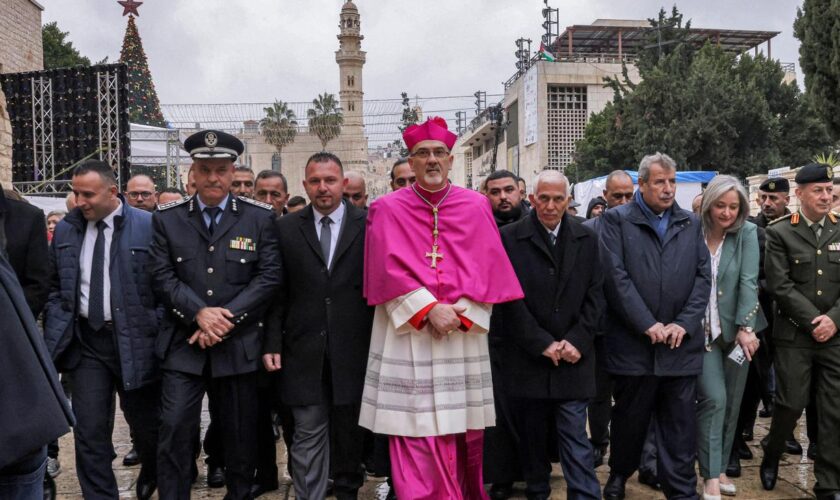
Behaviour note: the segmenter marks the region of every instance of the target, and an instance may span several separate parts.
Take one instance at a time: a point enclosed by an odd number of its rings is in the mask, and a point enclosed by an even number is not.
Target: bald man
[[[154,182],[148,175],[142,174],[138,174],[131,177],[127,182],[125,194],[127,203],[135,208],[150,212],[154,212],[157,205],[157,190]]]
[[[355,171],[347,171],[345,174],[346,183],[343,192],[343,197],[358,208],[366,210],[368,197],[366,190],[366,185],[364,177],[359,173]]]

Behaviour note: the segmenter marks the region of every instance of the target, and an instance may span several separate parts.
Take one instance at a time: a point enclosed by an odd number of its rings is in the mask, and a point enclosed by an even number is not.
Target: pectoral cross
[[[432,246],[432,251],[425,254],[426,258],[431,258],[431,268],[436,268],[437,262],[438,260],[442,260],[444,256],[442,253],[438,253],[438,248],[437,244]]]

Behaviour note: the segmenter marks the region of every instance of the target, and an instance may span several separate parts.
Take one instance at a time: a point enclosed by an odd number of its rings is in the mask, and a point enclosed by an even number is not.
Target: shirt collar
[[[558,223],[556,227],[552,230],[548,229],[546,226],[541,223],[540,223],[547,233],[552,234],[557,238],[558,237],[562,222]]]
[[[122,215],[123,207],[122,202],[118,200],[118,205],[116,209],[102,219],[109,228],[114,229],[114,218],[117,216]]]
[[[806,222],[809,228],[813,225],[817,224],[821,227],[825,226],[824,225],[825,219],[827,217],[823,216],[819,221],[812,221],[809,219],[800,211],[800,213],[802,217]]]
[[[230,196],[228,195],[223,198],[221,202],[217,205],[223,213],[225,210]],[[199,206],[199,211],[203,213],[204,208],[208,207],[201,199],[197,193],[195,197]]]
[[[342,221],[345,211],[344,201],[342,201],[334,211],[328,215],[332,221],[332,223],[338,224]],[[319,224],[322,219],[327,216],[316,209],[313,204],[313,209],[315,216],[315,222]]]

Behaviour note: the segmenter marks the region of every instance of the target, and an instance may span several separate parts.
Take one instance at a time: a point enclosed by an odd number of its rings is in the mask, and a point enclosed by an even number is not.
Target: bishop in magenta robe
[[[522,290],[501,243],[488,200],[478,193],[452,185],[447,179],[455,137],[439,117],[407,129],[403,136],[412,154],[409,161],[418,181],[410,188],[399,190],[374,202],[369,209],[366,238],[364,296],[376,309],[359,424],[377,433],[389,435],[393,480],[398,498],[425,499],[486,499],[481,477],[483,429],[495,424],[487,335],[492,305],[522,298]]]

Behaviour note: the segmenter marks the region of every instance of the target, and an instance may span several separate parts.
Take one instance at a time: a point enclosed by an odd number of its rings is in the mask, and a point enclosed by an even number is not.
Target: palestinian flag
[[[546,49],[544,43],[541,42],[539,50],[539,54],[541,58],[541,59],[552,62],[556,61],[556,59],[554,55]]]

